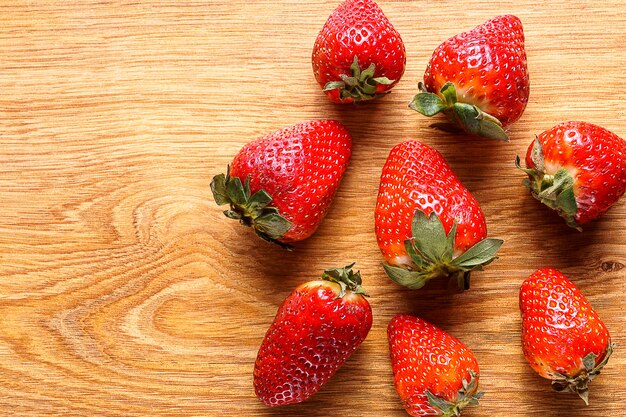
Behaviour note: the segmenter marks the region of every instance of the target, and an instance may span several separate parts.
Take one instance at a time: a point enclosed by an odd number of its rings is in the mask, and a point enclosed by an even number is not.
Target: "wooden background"
[[[464,416],[624,416],[626,396],[626,202],[579,234],[533,200],[521,185],[522,174],[513,167],[514,155],[523,153],[535,134],[569,118],[599,123],[626,138],[623,86],[626,82],[626,4],[622,1],[502,1],[496,6],[482,1],[379,1],[382,8],[404,38],[408,56],[408,69],[393,94],[362,106],[336,106],[328,102],[313,79],[309,58],[315,37],[338,1],[59,1],[2,0],[0,12],[0,416],[329,416],[405,416],[393,388],[385,325],[398,311],[421,315],[463,340],[475,353],[481,365],[482,404]],[[390,147],[406,139],[420,139],[440,150],[484,207],[491,236],[507,239],[498,261],[474,276],[472,290],[451,296],[436,288],[417,292],[397,287],[384,275],[373,229],[373,214],[380,172]],[[271,130],[312,118],[335,118],[346,123],[355,138],[353,159],[329,215],[316,234],[290,254],[260,241],[249,231],[224,218],[210,196],[209,184],[243,144]],[[252,371],[257,349],[282,299],[298,284],[318,277],[323,268],[358,261],[374,312],[374,324],[368,339],[334,379],[307,403],[278,409],[267,409],[253,396]],[[501,13],[515,13],[525,24],[532,93],[526,113],[511,130],[508,145],[430,130],[430,121],[407,109],[433,49],[450,36]],[[534,270],[545,265],[560,268],[580,286],[607,324],[618,347],[602,376],[592,383],[589,408],[573,395],[557,394],[526,365],[520,349],[519,284]]]

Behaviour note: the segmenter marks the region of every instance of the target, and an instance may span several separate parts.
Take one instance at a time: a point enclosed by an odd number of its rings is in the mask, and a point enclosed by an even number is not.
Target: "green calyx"
[[[361,286],[362,279],[359,271],[353,273],[352,268],[356,263],[352,263],[342,268],[326,269],[322,275],[322,279],[340,284],[341,291],[337,298],[341,298],[345,295],[347,291],[369,297],[369,296]]]
[[[574,392],[578,394],[585,403],[587,405],[589,405],[588,398],[588,385],[593,379],[599,375],[602,368],[607,364],[615,346],[613,343],[609,343],[603,360],[597,365],[594,363],[597,357],[594,353],[590,353],[583,358],[583,365],[586,368],[575,377],[569,377],[559,373],[554,373],[552,376],[552,387],[555,391],[562,392]]]
[[[458,392],[455,401],[451,402],[436,396],[428,390],[425,391],[429,404],[443,413],[441,417],[447,417],[460,416],[463,409],[469,405],[478,405],[480,398],[485,394],[482,392],[477,392],[477,381],[476,374],[472,371],[470,371],[470,382],[465,379],[462,380],[463,386]]]
[[[215,200],[218,205],[230,204],[230,209],[223,212],[225,216],[238,221],[245,226],[252,227],[258,236],[265,240],[276,244],[288,250],[293,249],[291,245],[279,241],[291,227],[292,223],[281,215],[276,207],[268,206],[273,199],[266,191],[260,190],[251,195],[249,175],[242,184],[240,177],[230,177],[230,167],[228,167],[226,175],[220,174],[213,177],[210,186]]]
[[[351,71],[351,75],[341,74],[341,81],[332,81],[327,83],[324,87],[323,91],[328,91],[338,89],[340,93],[340,97],[342,101],[350,98],[355,101],[363,101],[373,99],[382,93],[377,93],[378,85],[390,85],[395,81],[384,77],[374,77],[375,71],[375,64],[373,63],[366,69],[362,71],[359,65],[357,56],[355,54],[353,62],[350,67]]]
[[[582,230],[575,220],[575,216],[577,212],[577,204],[574,192],[574,179],[566,169],[561,168],[553,175],[546,174],[545,170],[544,155],[541,142],[536,137],[531,154],[531,159],[535,168],[522,168],[520,157],[516,156],[516,167],[527,174],[529,178],[524,180],[524,185],[529,188],[533,196],[538,200],[555,211],[566,220],[567,225],[580,231]]]
[[[425,84],[421,82],[417,85],[420,91],[409,104],[410,108],[426,116],[430,117],[443,112],[448,118],[452,122],[463,129],[467,133],[474,135],[502,141],[509,141],[509,137],[503,129],[500,121],[495,117],[483,111],[476,106],[468,103],[459,102],[457,97],[456,88],[452,82],[445,83],[438,94],[427,91]]]
[[[386,273],[394,281],[400,285],[413,289],[420,289],[431,279],[445,277],[449,278],[449,289],[461,291],[469,288],[470,271],[480,269],[497,259],[496,254],[504,240],[488,238],[477,243],[461,255],[454,257],[454,248],[457,226],[456,220],[447,235],[439,217],[433,212],[428,216],[418,208],[414,215],[412,223],[412,237],[404,242],[407,252],[415,265],[405,268],[383,264]]]

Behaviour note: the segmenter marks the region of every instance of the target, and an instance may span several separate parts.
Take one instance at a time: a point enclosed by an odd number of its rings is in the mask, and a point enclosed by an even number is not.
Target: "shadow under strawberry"
[[[359,138],[366,136],[371,137],[376,135],[380,129],[379,127],[381,114],[388,111],[396,106],[393,102],[396,97],[393,92],[386,95],[375,100],[347,105],[336,104],[332,105],[333,112],[336,119],[346,126],[353,136],[355,148],[359,146]],[[390,148],[394,142],[388,140]],[[372,126],[377,126],[374,131]]]
[[[478,137],[472,137],[462,132],[458,134],[444,133],[435,129],[428,129],[424,141],[431,144],[439,150],[466,187],[479,196],[481,187],[503,184],[511,177],[517,176],[515,167],[512,162],[516,156],[510,143],[496,143],[492,140]],[[496,177],[493,173],[499,173]]]
[[[621,253],[608,254],[610,259],[602,259],[602,255],[606,252],[605,242],[619,240],[622,231],[612,229],[615,222],[610,212],[602,218],[586,225],[582,232],[570,227],[552,210],[536,201],[530,194],[525,193],[518,201],[519,214],[526,228],[533,231],[532,239],[527,239],[521,243],[520,251],[525,251],[524,246],[528,246],[528,263],[537,268],[548,265],[563,269],[575,268],[578,276],[608,273],[605,269],[611,270],[620,268],[607,268],[602,265],[609,264],[621,265],[626,263],[626,257]],[[511,226],[516,228],[521,225],[518,223]],[[611,240],[611,234],[616,238]],[[586,263],[580,260],[587,259]],[[606,288],[602,291],[611,291]]]
[[[468,292],[460,293],[451,293],[446,280],[432,280],[427,286],[418,291],[404,290],[408,299],[408,309],[407,313],[421,317],[429,321],[434,322],[444,328],[449,327],[452,323],[451,318],[461,313],[463,309],[460,305],[468,302],[467,297]]]

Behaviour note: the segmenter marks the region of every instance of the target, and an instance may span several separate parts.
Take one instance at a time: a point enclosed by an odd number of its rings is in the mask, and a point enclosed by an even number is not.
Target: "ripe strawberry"
[[[522,24],[517,17],[510,15],[503,15],[490,20],[468,32],[452,37],[440,45],[434,52],[424,75],[424,83],[419,85],[420,92],[410,104],[411,108],[427,116],[431,116],[443,112],[453,122],[470,134],[508,141],[508,136],[502,128],[512,124],[520,118],[527,104],[529,95],[529,82]]]
[[[522,339],[524,355],[534,370],[543,377],[552,380],[552,387],[558,391],[575,391],[588,405],[588,383],[596,377],[608,361],[613,349],[609,332],[590,304],[578,288],[561,273],[555,269],[545,268],[535,272],[523,283],[520,290],[519,299],[522,318]]]
[[[269,134],[245,145],[235,157],[226,175],[222,174],[215,176],[210,184],[217,205],[230,204],[230,209],[223,212],[227,217],[238,220],[246,226],[251,226],[262,239],[290,248],[289,243],[302,240],[313,234],[323,219],[337,190],[351,155],[352,141],[350,133],[341,123],[331,120],[321,120],[301,123]]]
[[[438,277],[449,277],[451,285],[457,285],[460,290],[469,288],[469,272],[474,269],[480,269],[494,260],[496,252],[502,244],[502,240],[486,238],[487,234],[484,215],[478,203],[472,195],[462,184],[439,152],[417,141],[407,141],[393,147],[383,168],[375,213],[375,228],[378,244],[386,261],[384,268],[390,278],[399,284],[412,288],[421,288],[428,280]]]
[[[372,311],[361,285],[360,272],[352,272],[353,263],[343,268],[325,270],[323,280],[308,282],[297,287],[285,300],[280,307],[273,322],[267,332],[258,353],[254,371],[254,384],[257,397],[267,405],[277,406],[302,402],[316,393],[335,373],[345,362],[365,339],[372,325]]]
[[[378,95],[388,92],[399,81],[405,70],[406,58],[405,47],[399,34],[393,27],[377,4],[371,0],[346,0],[332,13],[318,35],[313,49],[312,62],[315,78],[329,98],[335,103],[348,103],[373,99]]]
[[[437,415],[446,417],[459,416],[463,408],[469,404],[476,405],[483,393],[477,393],[479,378],[479,366],[472,352],[459,340],[426,321],[410,315],[397,314],[388,325],[388,335],[395,388],[407,412],[413,416],[430,416]]]
[[[524,183],[531,191],[534,197],[557,212],[572,227],[581,230],[580,226],[604,214],[626,192],[626,141],[604,128],[585,122],[570,121],[562,123],[540,134],[527,150],[525,171],[529,177]],[[516,163],[521,170],[520,160],[518,156]]]

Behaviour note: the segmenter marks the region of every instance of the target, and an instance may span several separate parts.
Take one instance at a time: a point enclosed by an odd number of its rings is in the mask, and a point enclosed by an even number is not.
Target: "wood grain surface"
[[[467,410],[464,416],[613,416],[626,416],[626,201],[580,233],[570,229],[555,215],[535,202],[521,185],[522,174],[512,165],[536,134],[563,120],[580,119],[599,124],[626,138],[623,86],[626,82],[626,4],[623,0],[587,1],[378,1],[407,44],[407,73],[391,95],[362,106],[335,106],[324,97],[313,77],[309,60],[315,36],[338,1],[193,1],[100,1],[4,0],[0,2],[0,396],[1,416],[405,416],[393,387],[385,325],[398,311],[420,315],[460,338],[474,351],[481,365],[481,384],[486,394],[479,407]],[[506,239],[498,261],[473,276],[472,290],[452,296],[437,288],[413,291],[400,288],[385,277],[374,235],[373,214],[381,168],[391,147],[406,139],[419,139],[439,149],[483,206],[491,236]],[[290,254],[263,242],[223,215],[210,196],[209,179],[223,170],[241,146],[266,132],[313,118],[334,118],[346,123],[354,137],[354,156],[331,210],[317,233]],[[323,268],[357,261],[373,306],[374,324],[368,339],[331,381],[311,401],[279,409],[267,409],[255,398],[251,376],[257,349],[282,299],[298,284],[318,277]],[[431,121],[407,109],[434,47],[452,35],[501,13],[515,13],[525,24],[532,96],[523,118],[510,129],[511,143],[505,144],[444,133],[428,128]],[[520,349],[519,285],[534,269],[546,266],[556,266],[573,279],[597,309],[619,346],[601,376],[592,383],[589,408],[573,395],[557,394],[526,365]]]

